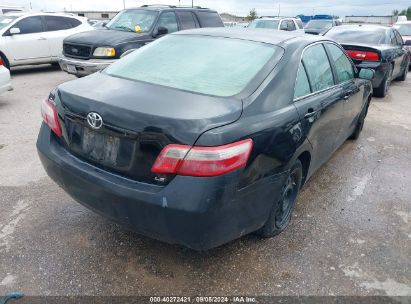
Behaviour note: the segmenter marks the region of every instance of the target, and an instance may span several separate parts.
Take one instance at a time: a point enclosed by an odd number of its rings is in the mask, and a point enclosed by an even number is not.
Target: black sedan
[[[42,104],[43,121],[36,145],[42,162],[49,176],[77,201],[94,211],[150,237],[200,250],[212,248],[252,232],[267,237],[277,235],[289,224],[297,195],[301,187],[347,138],[357,138],[361,132],[371,97],[373,70],[363,69],[359,73],[339,45],[322,37],[266,30],[238,29],[204,29],[173,33],[136,51],[102,71],[84,78],[65,83],[56,88]]]
[[[333,28],[325,34],[325,36],[338,42],[343,46],[358,68],[371,68],[375,70],[375,77],[372,82],[374,90],[374,95],[378,97],[385,97],[387,93],[392,80],[398,80],[403,81],[407,78],[409,59],[409,55],[404,49],[404,43],[402,38],[398,31],[394,28],[374,25],[347,25]]]

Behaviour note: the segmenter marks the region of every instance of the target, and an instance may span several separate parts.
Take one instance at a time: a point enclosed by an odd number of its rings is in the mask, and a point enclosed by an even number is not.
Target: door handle
[[[304,116],[304,118],[308,119],[309,118],[310,118],[316,115],[317,113],[317,112],[316,110],[315,112],[313,108],[309,108],[307,112]]]
[[[348,91],[343,97],[344,100],[347,101],[349,100],[352,95],[353,91]]]

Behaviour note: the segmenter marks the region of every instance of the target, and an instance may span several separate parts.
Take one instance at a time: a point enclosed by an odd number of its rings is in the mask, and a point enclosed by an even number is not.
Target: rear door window
[[[166,28],[168,31],[168,33],[172,33],[178,31],[178,26],[176,16],[174,12],[164,12],[160,17],[157,26]]]
[[[214,12],[207,12],[197,11],[196,13],[199,18],[200,23],[201,27],[222,27],[224,26],[222,21],[218,13]]]
[[[303,61],[310,83],[312,87],[312,91],[315,92],[323,90],[328,88],[334,85],[334,81],[331,66],[324,48],[322,44],[317,44],[306,49],[303,55]]]
[[[72,18],[69,18],[57,16],[45,16],[46,26],[48,31],[58,31],[63,30],[70,29],[73,27],[71,21]]]
[[[294,99],[299,98],[307,95],[311,93],[310,85],[309,82],[305,69],[304,65],[300,62],[299,68],[297,76],[296,81],[294,92]]]
[[[33,16],[31,17],[27,17],[20,21],[16,23],[14,27],[19,28],[20,30],[20,34],[27,34],[44,32],[44,29],[42,20],[41,16]]]
[[[195,28],[197,27],[197,23],[195,17],[192,12],[177,12],[177,15],[180,21],[181,27],[182,30]]]
[[[338,83],[342,83],[353,79],[354,77],[354,70],[352,65],[350,61],[345,54],[340,48],[333,44],[328,43],[326,45],[329,51],[332,60],[333,60],[336,72],[337,79]]]

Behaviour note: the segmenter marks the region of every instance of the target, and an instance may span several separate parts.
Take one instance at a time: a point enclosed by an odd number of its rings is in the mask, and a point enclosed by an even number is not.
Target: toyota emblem
[[[101,128],[103,124],[103,120],[101,116],[97,113],[93,112],[90,112],[87,116],[87,121],[91,128],[94,129],[99,129]]]

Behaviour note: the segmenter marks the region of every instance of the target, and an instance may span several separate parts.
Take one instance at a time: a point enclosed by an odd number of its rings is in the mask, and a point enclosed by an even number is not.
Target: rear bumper
[[[10,74],[9,70],[3,66],[0,66],[0,94],[10,90],[12,90],[12,88]]]
[[[96,59],[84,60],[66,57],[64,56],[58,59],[59,64],[62,70],[70,74],[73,74],[77,76],[86,76],[101,70],[105,68],[117,60],[100,59]],[[76,67],[76,72],[69,70],[68,66]]]
[[[375,89],[379,87],[382,83],[385,76],[388,71],[389,66],[391,65],[387,63],[377,62],[362,62],[364,63],[358,64],[355,66],[360,69],[363,68],[367,68],[372,69],[375,71],[375,75],[372,81],[373,88]]]
[[[41,128],[37,143],[38,152],[43,165],[49,176],[77,201],[93,211],[124,225],[141,234],[169,243],[178,244],[197,250],[206,250],[218,246],[254,231],[261,227],[267,219],[274,202],[278,200],[276,196],[279,192],[286,174],[282,174],[264,179],[238,191],[237,186],[241,172],[237,171],[223,176],[207,178],[177,176],[166,186],[157,186],[133,181],[104,171],[78,159],[68,152],[56,139],[47,126],[43,124]]]

